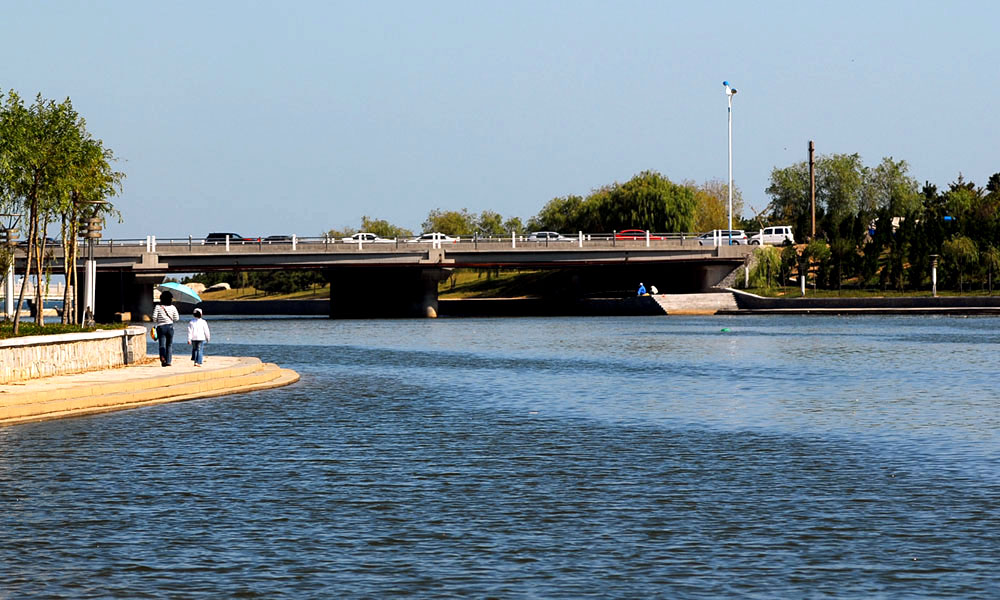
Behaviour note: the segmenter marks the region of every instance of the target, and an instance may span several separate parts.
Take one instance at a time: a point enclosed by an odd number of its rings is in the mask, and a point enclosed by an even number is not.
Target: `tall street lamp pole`
[[[12,319],[15,311],[14,290],[14,280],[15,276],[14,269],[14,250],[16,246],[16,226],[22,215],[13,213],[0,214],[0,217],[7,222],[4,224],[0,224],[2,231],[0,234],[5,244],[8,255],[4,265],[4,294],[5,298],[4,319],[8,320]]]
[[[728,101],[728,169],[729,173],[728,184],[728,229],[729,245],[732,245],[732,230],[733,226],[732,211],[733,182],[732,167],[732,98],[737,94],[737,90],[731,87],[728,81],[724,81],[725,91]]]

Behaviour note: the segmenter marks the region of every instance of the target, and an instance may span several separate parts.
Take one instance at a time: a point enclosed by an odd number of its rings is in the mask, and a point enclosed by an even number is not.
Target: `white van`
[[[777,245],[790,244],[795,244],[794,237],[791,226],[774,226],[764,228],[750,238],[749,243],[752,245],[771,244]]]

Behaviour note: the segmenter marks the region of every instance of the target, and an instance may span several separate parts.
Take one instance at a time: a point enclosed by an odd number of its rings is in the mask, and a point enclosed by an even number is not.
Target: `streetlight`
[[[83,205],[92,206],[93,210],[87,218],[85,238],[88,244],[88,256],[85,267],[84,309],[83,316],[84,325],[88,327],[94,326],[95,299],[96,293],[96,263],[94,257],[94,242],[101,237],[102,223],[103,219],[96,214],[100,206],[108,204],[107,200],[84,201]]]
[[[737,89],[731,87],[728,81],[724,81],[725,91],[728,101],[728,163],[729,173],[728,196],[728,223],[729,245],[732,245],[732,188],[733,184],[732,165],[732,99],[737,93]]]
[[[9,253],[9,257],[4,266],[5,308],[4,312],[6,320],[12,319],[15,311],[14,290],[14,258],[13,251],[16,245],[16,226],[22,215],[14,213],[5,213],[0,215],[1,218],[7,222],[2,225],[2,234],[3,240]]]

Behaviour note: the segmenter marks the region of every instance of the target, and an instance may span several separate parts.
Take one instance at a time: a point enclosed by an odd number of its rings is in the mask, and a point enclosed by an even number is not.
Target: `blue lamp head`
[[[724,81],[723,84],[725,86],[729,87],[729,85],[730,85],[728,81]]]

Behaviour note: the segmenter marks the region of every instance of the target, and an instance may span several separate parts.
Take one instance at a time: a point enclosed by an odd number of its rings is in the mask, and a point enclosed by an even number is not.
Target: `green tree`
[[[468,210],[463,208],[459,211],[450,210],[434,209],[430,211],[427,218],[422,225],[424,232],[438,232],[453,236],[470,236],[474,234],[476,229],[475,218]]]
[[[503,236],[507,231],[504,227],[504,223],[502,215],[494,211],[489,210],[485,210],[475,219],[475,228],[479,235],[489,237],[496,237]]]
[[[816,166],[816,199],[818,206],[818,232],[831,240],[840,236],[843,231],[842,224],[859,213],[862,203],[863,192],[865,188],[864,183],[867,171],[859,155],[855,154],[837,154],[819,157]]]
[[[792,224],[795,228],[796,232],[805,231],[804,224],[811,222],[810,184],[808,164],[804,161],[784,168],[773,168],[766,192],[771,198],[768,208],[772,218],[775,222]]]
[[[574,230],[584,230],[581,228],[584,197],[569,194],[568,196],[554,198],[545,204],[536,216],[531,218],[527,225],[527,229],[532,231],[547,230],[562,232],[570,232]]]
[[[773,246],[766,245],[756,247],[753,252],[752,259],[752,267],[749,275],[749,279],[751,287],[770,289],[773,287],[773,281],[779,274],[781,266],[781,256],[778,249]]]
[[[975,242],[969,238],[964,236],[958,236],[944,242],[942,246],[942,253],[956,269],[958,278],[959,292],[963,293],[963,277],[966,270],[977,262],[979,254]]]
[[[119,212],[106,200],[120,192],[125,174],[113,169],[112,163],[116,161],[114,154],[110,149],[104,148],[101,140],[94,139],[83,129],[79,145],[74,149],[68,167],[68,193],[64,195],[60,204],[61,222],[61,236],[64,254],[64,273],[66,280],[63,302],[64,308],[62,318],[64,324],[77,322],[76,295],[71,292],[78,287],[78,278],[75,266],[79,255],[78,240],[78,226],[81,220],[92,218],[104,219],[111,216],[120,217]]]
[[[728,203],[728,183],[717,179],[705,181],[700,186],[687,181],[684,185],[694,191],[696,201],[692,225],[692,232],[702,232],[717,229],[728,229],[729,208]],[[732,213],[734,221],[734,228],[738,228],[738,224],[742,221],[743,207],[744,206],[742,193],[738,186],[734,185],[733,194],[733,206]]]
[[[830,269],[830,260],[832,255],[830,246],[824,241],[820,239],[813,239],[804,249],[802,255],[802,261],[807,265],[812,262],[816,263],[817,267],[816,283],[818,287],[825,284],[828,280]]]
[[[1000,271],[1000,250],[993,245],[989,245],[982,251],[981,258],[984,266],[987,272],[987,282],[989,293],[992,294],[993,290],[992,282],[994,274]]]
[[[503,230],[505,234],[510,232],[517,233],[524,232],[526,229],[520,217],[513,216],[506,219],[503,224]]]
[[[393,239],[412,236],[413,234],[411,230],[389,223],[387,220],[377,219],[367,216],[363,216],[361,222],[361,227],[359,231],[363,231],[372,233],[380,237]]]
[[[68,98],[59,104],[38,96],[32,105],[26,106],[13,89],[7,95],[0,112],[0,154],[8,193],[19,201],[26,216],[27,260],[24,280],[28,282],[34,269],[38,283],[37,306],[42,307],[42,267],[45,254],[44,242],[48,223],[59,219],[60,210],[72,191],[74,180],[73,158],[86,137],[84,122],[79,117]],[[26,289],[23,285],[15,307],[14,334],[19,331],[20,307]],[[36,324],[44,325],[43,311],[37,310]]]

